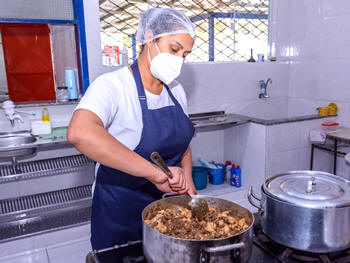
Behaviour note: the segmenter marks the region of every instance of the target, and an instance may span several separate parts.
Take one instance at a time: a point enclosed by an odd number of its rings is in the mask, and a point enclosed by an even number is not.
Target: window
[[[269,0],[163,0],[151,1],[149,2],[141,0],[100,0],[100,13],[103,62],[106,65],[116,65],[126,63],[127,58],[129,63],[136,59],[138,50],[135,37],[137,29],[139,16],[141,12],[151,7],[154,3],[158,7],[170,7],[175,8],[185,13],[194,22],[197,38],[192,52],[185,60],[189,62],[228,61],[247,61],[250,57],[252,48],[256,59],[256,55],[260,53],[266,56],[268,51],[268,20]]]

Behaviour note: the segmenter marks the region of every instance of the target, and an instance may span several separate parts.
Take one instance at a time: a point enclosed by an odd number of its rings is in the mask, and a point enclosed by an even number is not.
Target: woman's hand
[[[159,190],[165,193],[174,193],[171,188],[168,181],[168,176],[164,173],[158,168],[154,166],[156,168],[156,172],[155,175],[150,178],[145,178],[147,179],[153,183]]]
[[[173,193],[182,194],[186,193],[189,189],[188,185],[187,184],[183,169],[179,167],[168,167],[171,172],[171,178],[169,177],[158,168],[157,167],[157,171],[153,177],[151,178],[146,178],[149,180],[160,190],[163,192],[168,193]]]
[[[198,195],[198,193],[193,183],[188,182],[187,185],[188,183],[189,187],[188,193],[191,195]]]
[[[169,169],[171,172],[171,178],[168,178],[168,181],[171,189],[175,192],[179,194],[183,194],[187,192],[188,192],[189,188],[185,176],[184,171],[181,167],[177,167],[173,166],[175,167],[169,167]]]

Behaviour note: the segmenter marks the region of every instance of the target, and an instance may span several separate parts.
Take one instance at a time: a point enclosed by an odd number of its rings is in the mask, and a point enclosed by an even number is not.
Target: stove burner
[[[304,262],[319,263],[350,263],[350,248],[344,251],[329,253],[320,254],[302,251],[290,248],[277,243],[272,240],[263,233],[260,226],[256,226],[254,230],[254,234],[253,239],[254,244],[262,249],[266,252],[273,256],[283,263],[300,263]]]

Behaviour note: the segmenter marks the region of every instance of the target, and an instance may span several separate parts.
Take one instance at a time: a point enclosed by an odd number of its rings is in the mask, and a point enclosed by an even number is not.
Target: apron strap
[[[136,60],[131,66],[133,75],[136,85],[139,99],[142,111],[143,118],[144,116],[145,118],[148,108],[147,103],[147,99],[142,82],[142,81],[138,66],[138,61]]]
[[[176,106],[181,108],[182,109],[181,105],[179,103],[171,91],[169,87],[165,84],[163,84],[165,87],[171,99],[175,105]]]
[[[144,111],[148,110],[147,103],[147,99],[142,82],[142,81],[138,66],[138,62],[136,60],[131,66],[133,75],[136,83],[138,94],[142,110],[143,113],[145,113]],[[176,106],[182,108],[168,86],[167,85],[163,83],[163,87],[165,87],[171,99],[175,105]]]

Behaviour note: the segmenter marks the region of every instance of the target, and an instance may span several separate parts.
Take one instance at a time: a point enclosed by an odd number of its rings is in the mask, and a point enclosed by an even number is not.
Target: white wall
[[[284,30],[290,33],[285,33],[284,40],[279,43],[280,48],[277,56],[281,59],[285,58],[283,51],[287,50],[291,51],[289,58],[290,62],[289,95],[292,100],[298,101],[303,103],[304,107],[314,108],[321,106],[326,106],[330,102],[336,102],[339,107],[339,120],[343,125],[350,126],[350,90],[349,85],[350,47],[350,37],[349,33],[350,29],[349,19],[350,11],[350,1],[344,0],[302,0],[296,1],[278,0],[278,8],[279,12],[277,23],[280,29],[277,34]]]
[[[259,80],[265,80],[269,77],[273,79],[273,84],[268,88],[268,92],[272,100],[288,96],[288,77],[289,65],[286,63],[271,62],[257,63],[233,62],[216,62],[214,63],[185,63],[181,74],[178,79],[184,88],[188,98],[189,113],[204,112],[218,110],[225,110],[228,112],[243,112],[252,105],[262,101],[258,98],[259,90]]]

